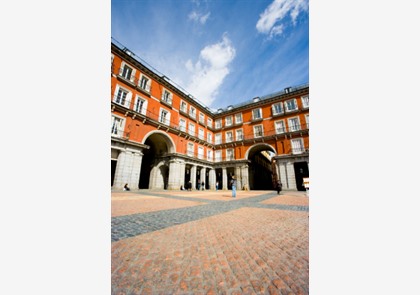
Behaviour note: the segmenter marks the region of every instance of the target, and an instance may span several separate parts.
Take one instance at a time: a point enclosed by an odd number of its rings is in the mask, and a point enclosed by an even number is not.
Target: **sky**
[[[297,86],[309,82],[309,0],[241,0],[235,1],[215,0],[111,0],[111,37],[126,47],[160,73],[168,77],[172,82],[199,101],[212,109],[223,108],[250,100],[255,97],[271,94],[290,86]]]

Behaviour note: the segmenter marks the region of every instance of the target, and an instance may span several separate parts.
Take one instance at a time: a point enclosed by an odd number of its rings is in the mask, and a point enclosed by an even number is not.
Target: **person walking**
[[[215,186],[217,192],[219,183],[217,180]]]
[[[205,190],[205,184],[203,180],[201,183],[201,186],[202,190]]]
[[[231,182],[232,190],[232,197],[235,198],[236,198],[236,180],[235,176],[232,176]]]
[[[281,194],[280,193],[282,189],[282,182],[281,184],[280,180],[278,180],[276,185],[277,193],[277,194]]]

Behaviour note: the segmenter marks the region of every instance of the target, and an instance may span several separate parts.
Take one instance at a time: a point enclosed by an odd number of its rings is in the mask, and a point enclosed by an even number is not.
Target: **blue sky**
[[[236,1],[218,0],[111,0],[111,36],[172,81],[201,102],[214,109],[240,103],[256,97],[274,93],[290,86],[294,86],[309,82],[309,0],[240,0]]]

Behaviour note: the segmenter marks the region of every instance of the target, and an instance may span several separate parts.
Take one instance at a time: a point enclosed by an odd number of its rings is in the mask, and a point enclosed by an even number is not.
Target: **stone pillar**
[[[242,190],[243,186],[242,185],[242,180],[241,169],[238,165],[236,168],[235,166],[235,175],[237,182],[237,187],[236,185],[237,190]]]
[[[128,182],[128,186],[132,189],[138,189],[143,152],[139,151],[134,151],[126,150],[120,152],[118,156],[116,169],[114,179],[113,187],[117,189],[123,189],[124,185]]]
[[[216,178],[215,169],[211,168],[209,172],[209,186],[211,190],[215,190],[215,186]]]
[[[192,187],[192,189],[196,189],[196,176],[197,166],[195,165],[194,164],[191,168],[190,173],[191,173],[190,175]]]
[[[248,165],[245,165],[241,167],[242,184],[244,190],[249,190],[249,178],[248,169]]]
[[[179,190],[180,188],[180,178],[181,164],[179,160],[175,159],[171,159],[169,162],[169,169],[168,188],[166,189],[171,190]]]
[[[202,169],[201,167],[200,174],[200,181],[203,182],[204,180],[204,185],[205,186],[206,179],[206,169],[204,166]],[[203,187],[202,187],[200,183],[200,190],[203,190]],[[204,190],[206,188],[204,187]]]
[[[297,190],[295,175],[294,166],[292,162],[287,162],[285,168],[286,166],[287,180],[289,185],[289,189],[296,190]]]
[[[223,185],[222,189],[225,190],[229,189],[228,188],[228,184],[227,182],[228,180],[227,175],[227,171],[225,166],[223,169],[222,167],[222,179]]]

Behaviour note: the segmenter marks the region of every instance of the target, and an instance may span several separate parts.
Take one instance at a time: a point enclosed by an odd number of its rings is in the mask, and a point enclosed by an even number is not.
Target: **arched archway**
[[[150,149],[144,150],[139,183],[139,189],[167,189],[169,171],[168,162],[164,160],[164,156],[175,151],[175,145],[171,138],[164,132],[158,130],[150,132],[146,135],[142,143],[150,147],[148,148]]]
[[[257,143],[249,148],[246,153],[246,157],[249,161],[248,175],[249,187],[252,190],[273,190],[273,180],[275,176],[275,168],[272,163],[272,157],[277,154],[276,150],[270,145],[265,143]]]

